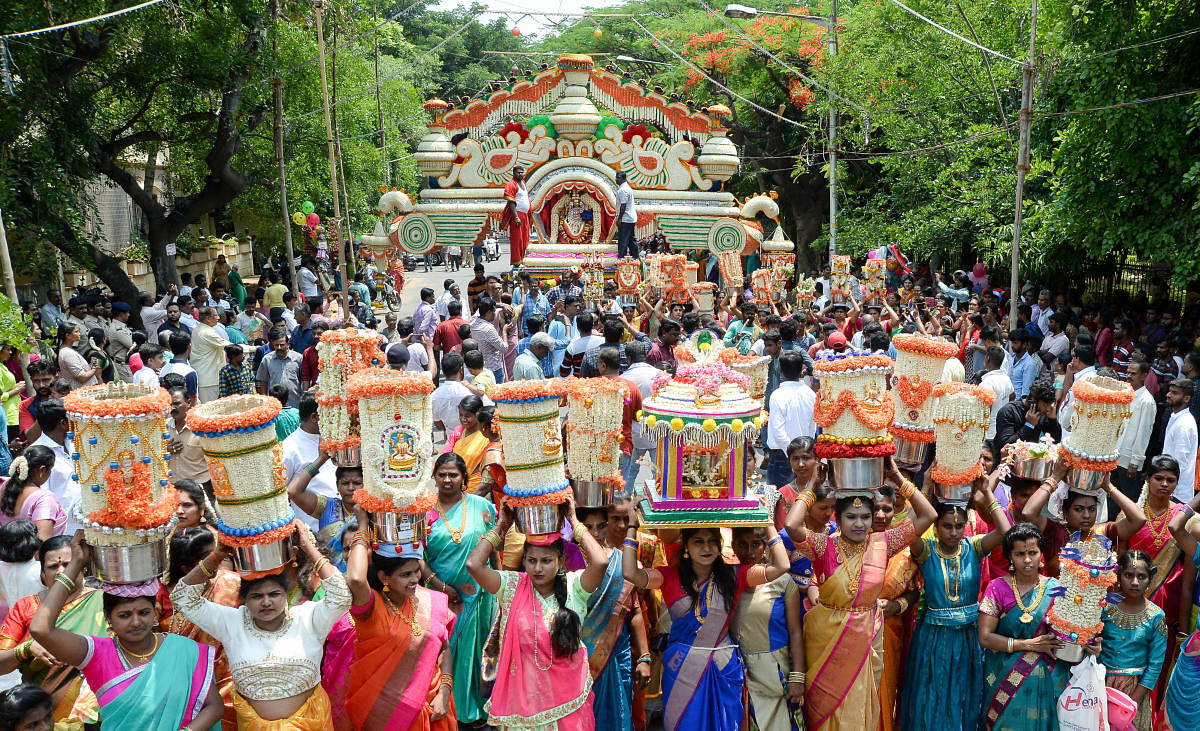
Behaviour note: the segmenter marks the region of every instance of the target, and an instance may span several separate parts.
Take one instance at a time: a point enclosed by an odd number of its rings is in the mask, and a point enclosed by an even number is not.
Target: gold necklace
[[[714,580],[711,575],[707,581],[707,588],[705,592],[705,613],[701,616],[700,609],[700,602],[693,600],[693,611],[695,619],[702,625],[705,621],[710,609],[714,593]]]
[[[959,601],[961,562],[962,547],[952,556],[945,555],[942,550],[939,543],[935,541],[933,547],[935,553],[938,557],[942,572],[942,579],[945,592],[949,601],[955,604]],[[954,567],[952,573],[949,569],[947,561],[952,558],[954,562]]]
[[[836,540],[837,550],[841,553],[842,562],[846,570],[848,581],[848,592],[850,595],[857,596],[861,577],[861,571],[862,567],[860,562],[859,573],[855,575],[849,565],[849,560],[854,557],[862,555],[865,551],[867,546],[867,540],[860,543],[848,543],[840,536]]]
[[[1030,624],[1033,620],[1033,612],[1040,604],[1044,595],[1047,582],[1043,581],[1041,577],[1038,578],[1038,588],[1037,593],[1032,602],[1027,606],[1022,601],[1022,595],[1017,586],[1014,578],[1010,576],[1007,578],[1014,595],[1017,608],[1023,610],[1018,620],[1024,624]]]
[[[122,652],[128,657],[137,659],[137,664],[143,664],[149,661],[157,650],[161,641],[161,635],[154,633],[155,642],[151,650],[147,653],[142,654],[131,651],[122,644],[120,640],[115,638],[118,646]]]
[[[1146,526],[1150,531],[1156,548],[1161,548],[1170,539],[1169,528],[1169,524],[1172,512],[1169,502],[1168,505],[1162,512],[1156,514],[1152,513],[1148,503],[1145,507],[1147,518]],[[1161,528],[1158,522],[1161,518]]]
[[[398,607],[393,603],[387,593],[383,594],[385,603],[393,614],[403,620],[410,628],[411,633],[415,637],[420,637],[423,632],[416,618],[418,599],[415,592],[410,596],[412,609],[409,617],[400,612]]]
[[[437,512],[442,519],[445,526],[452,540],[457,544],[461,544],[466,525],[466,518],[467,512],[465,506],[462,506],[460,523],[457,530],[450,527],[449,520],[439,500],[435,505]]]

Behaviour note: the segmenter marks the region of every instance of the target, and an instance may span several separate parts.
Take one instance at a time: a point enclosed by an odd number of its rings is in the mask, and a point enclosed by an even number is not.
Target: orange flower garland
[[[1046,613],[1046,622],[1051,625],[1064,640],[1070,642],[1070,634],[1074,633],[1077,638],[1073,644],[1086,645],[1091,638],[1101,634],[1104,625],[1103,620],[1092,626],[1085,626],[1074,623],[1062,617],[1056,612],[1053,603]]]
[[[424,513],[431,509],[436,501],[436,494],[431,492],[419,496],[408,508],[402,509],[398,507],[389,499],[380,499],[370,494],[364,489],[360,488],[354,492],[355,503],[369,513]]]
[[[989,406],[993,404],[996,398],[995,394],[992,390],[982,386],[966,384],[959,382],[945,382],[937,384],[933,389],[932,394],[935,397],[939,397],[954,393],[968,393],[980,401]]]
[[[177,491],[171,484],[165,488],[160,501],[152,506],[149,501],[150,497],[151,467],[137,460],[132,466],[133,482],[127,484],[120,469],[108,469],[105,476],[108,507],[89,514],[88,519],[100,525],[126,529],[148,529],[161,526],[168,522],[176,511],[178,504]]]
[[[957,347],[948,341],[912,334],[899,333],[892,338],[892,344],[899,350],[935,358],[947,359],[957,354]]]
[[[1069,448],[1059,449],[1059,455],[1066,465],[1076,469],[1093,471],[1098,472],[1109,472],[1116,468],[1118,460],[1108,460],[1102,461],[1092,460],[1080,457],[1071,452]]]
[[[814,407],[814,421],[823,428],[831,427],[848,407],[857,419],[864,427],[875,430],[882,430],[891,425],[894,419],[895,404],[891,399],[884,398],[876,409],[864,406],[858,395],[852,391],[847,389],[840,392],[831,404],[823,398],[820,392]]]
[[[399,395],[423,395],[431,393],[435,388],[433,382],[422,374],[406,371],[398,371],[381,368],[367,368],[352,375],[346,383],[347,392],[356,399],[374,396]]]
[[[914,409],[919,409],[930,396],[933,390],[934,384],[921,378],[919,386],[914,386],[907,375],[900,375],[897,380],[896,390],[904,404]]]
[[[1133,402],[1134,396],[1132,389],[1128,386],[1123,390],[1114,390],[1099,388],[1086,379],[1076,381],[1072,387],[1072,393],[1077,401],[1093,402],[1117,405],[1127,405]]]
[[[895,364],[889,356],[878,354],[856,356],[849,356],[833,360],[815,360],[812,367],[815,373],[838,373],[872,367],[892,368]]]
[[[977,464],[973,467],[965,472],[957,474],[949,473],[942,469],[935,463],[931,468],[929,473],[931,478],[938,484],[947,486],[954,485],[964,485],[972,482],[983,474],[983,469],[982,464]]]
[[[67,412],[93,417],[105,417],[163,415],[170,408],[171,397],[165,389],[137,384],[101,384],[76,389],[67,394],[63,399],[63,407]]]
[[[564,383],[559,379],[547,379],[545,380],[525,380],[511,381],[495,385],[488,392],[489,397],[494,401],[509,401],[514,402],[562,397],[565,392]]]
[[[280,401],[272,397],[260,395],[247,395],[228,398],[237,398],[255,402],[259,404],[236,414],[206,414],[199,410],[190,411],[187,418],[187,425],[193,432],[206,433],[220,433],[239,428],[260,427],[276,418],[283,408]]]
[[[322,439],[319,443],[319,449],[329,452],[343,449],[347,449],[361,446],[361,435],[348,435],[338,440],[332,440]]]
[[[933,429],[924,431],[898,426],[894,424],[889,427],[889,431],[894,437],[906,440],[912,442],[922,442],[931,443],[935,441],[935,435]]]

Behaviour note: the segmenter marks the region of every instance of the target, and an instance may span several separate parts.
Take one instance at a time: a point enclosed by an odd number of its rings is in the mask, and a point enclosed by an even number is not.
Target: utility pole
[[[379,56],[378,33],[372,34],[374,45],[374,57],[375,91],[377,109],[379,136],[379,148],[382,152],[386,147],[384,124],[384,118],[381,101],[381,87],[379,77]],[[390,161],[385,152],[384,157],[385,174],[384,185],[391,187]],[[373,17],[376,26],[378,26],[377,5],[374,10]]]
[[[829,176],[829,203],[830,229],[829,252],[831,266],[834,257],[837,253],[837,126],[837,120],[836,99],[831,91],[829,98],[829,119],[828,142]],[[837,55],[837,23],[838,13],[837,0],[833,0],[829,29],[830,37],[829,50],[831,59]]]
[[[1025,178],[1030,168],[1030,143],[1032,119],[1033,90],[1036,71],[1035,63],[1036,41],[1037,0],[1031,0],[1031,21],[1029,58],[1023,69],[1023,88],[1021,109],[1019,113],[1020,134],[1016,166],[1017,175],[1013,240],[1010,277],[1010,328],[1014,330],[1017,326],[1017,313],[1016,300],[1019,295],[1019,257],[1023,212],[1022,208]]]
[[[338,245],[339,267],[343,292],[348,288],[347,268],[348,248],[340,232],[341,214],[335,146],[335,141],[332,124],[326,66],[323,24],[323,2],[315,2],[314,9],[318,41],[320,78],[326,131],[334,216],[326,230],[332,233]]]
[[[274,122],[274,146],[276,163],[279,169],[280,183],[280,196],[287,264],[293,286],[298,285],[292,236],[292,223],[289,216],[286,186],[286,168],[284,160],[283,143],[282,80],[278,72],[277,56],[278,52],[278,30],[279,0],[272,0],[272,15],[275,28],[272,37],[273,62],[275,63],[275,74],[272,82],[273,90]]]

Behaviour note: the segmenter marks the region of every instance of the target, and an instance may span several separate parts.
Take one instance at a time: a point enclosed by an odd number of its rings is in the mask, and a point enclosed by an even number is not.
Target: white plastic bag
[[[1058,701],[1058,718],[1060,731],[1108,731],[1107,712],[1107,693],[1105,685],[1105,667],[1097,662],[1095,658],[1089,655],[1071,669],[1070,679],[1066,688],[1060,695]]]

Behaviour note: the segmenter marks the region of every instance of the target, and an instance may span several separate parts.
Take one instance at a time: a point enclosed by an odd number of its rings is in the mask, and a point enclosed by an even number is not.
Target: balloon
[[[511,32],[513,36],[520,36],[521,32],[519,28],[518,27],[514,27]]]
[[[293,213],[292,218],[292,222],[296,225],[301,226],[305,225],[306,221],[305,215],[301,212],[298,211]]]
[[[320,219],[319,215],[315,213],[310,211],[305,218],[307,225],[315,227],[320,223]]]
[[[315,211],[315,205],[310,201],[307,200],[302,203],[302,210],[306,215],[311,214]]]
[[[597,38],[601,38],[603,34],[603,32],[600,28],[596,28],[593,32],[594,37]]]

